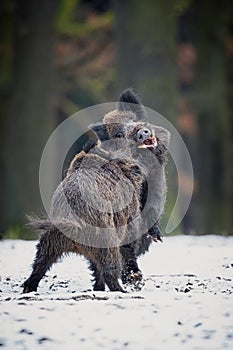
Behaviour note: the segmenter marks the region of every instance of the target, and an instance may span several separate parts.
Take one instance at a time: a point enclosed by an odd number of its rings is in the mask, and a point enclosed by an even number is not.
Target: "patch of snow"
[[[54,265],[41,282],[37,293],[22,294],[21,284],[29,276],[35,251],[35,242],[9,240],[0,242],[0,261],[1,265],[0,296],[0,347],[11,350],[43,349],[56,350],[96,349],[169,350],[174,348],[189,350],[206,350],[233,349],[233,237],[209,236],[185,236],[165,237],[163,244],[153,244],[151,251],[139,259],[139,264],[144,274],[145,285],[141,291],[130,292],[125,294],[117,292],[93,292],[87,263],[83,257],[72,255]]]

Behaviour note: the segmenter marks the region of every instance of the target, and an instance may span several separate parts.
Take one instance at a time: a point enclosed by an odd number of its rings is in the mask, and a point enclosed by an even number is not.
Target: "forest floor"
[[[8,240],[0,242],[1,283],[0,288],[0,345],[3,349],[22,350],[40,349],[85,350],[105,349],[110,350],[164,350],[181,349],[190,350],[212,350],[233,349],[233,237],[211,236],[185,236],[165,237],[163,244],[153,244],[151,251],[138,260],[144,273],[145,284],[141,291],[131,291],[125,294],[117,292],[93,292],[91,286],[91,277],[84,259],[73,255],[65,258],[54,266],[41,282],[37,293],[22,294],[20,285],[29,274],[35,248],[35,241],[17,241]]]

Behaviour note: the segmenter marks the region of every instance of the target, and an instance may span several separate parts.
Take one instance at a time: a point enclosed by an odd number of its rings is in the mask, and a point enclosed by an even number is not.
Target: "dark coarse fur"
[[[36,291],[40,281],[46,272],[62,255],[72,252],[85,256],[89,261],[95,279],[94,290],[104,290],[106,283],[111,291],[124,291],[117,280],[121,277],[124,282],[130,281],[130,275],[135,280],[142,277],[137,264],[137,257],[147,251],[152,239],[160,238],[160,232],[158,222],[164,206],[166,193],[166,187],[163,156],[168,145],[169,134],[165,129],[149,125],[140,120],[135,110],[123,109],[119,107],[116,111],[111,112],[105,116],[103,122],[90,126],[99,139],[98,145],[89,147],[89,153],[82,151],[72,161],[66,177],[58,187],[53,196],[50,215],[48,220],[32,220],[32,226],[42,231],[38,245],[31,275],[23,284],[24,292]],[[155,150],[137,149],[137,132],[147,126],[158,140],[158,145]],[[116,202],[119,208],[113,208]]]
[[[150,186],[152,189],[151,194],[155,193],[155,197],[161,204],[162,209],[165,201],[166,186],[164,170],[165,170],[166,156],[170,136],[167,130],[155,126],[156,132],[156,136],[158,140],[158,145],[154,151],[152,158],[149,150],[144,150],[133,155],[134,161],[143,166],[145,172],[150,178],[155,180],[154,186]],[[147,252],[152,242],[162,241],[162,233],[160,227],[160,217],[161,213],[153,212],[153,206],[151,206],[151,212],[146,214],[152,218],[148,227],[148,231],[144,233],[136,240],[127,245],[123,245],[120,249],[123,259],[122,280],[124,283],[143,278],[137,263],[137,258]],[[110,136],[114,139],[114,133],[109,135],[108,129],[111,124],[116,129],[122,128],[122,124],[130,118],[136,122],[142,121],[146,121],[146,111],[138,98],[131,88],[123,91],[119,98],[118,111],[114,111],[105,116],[104,121],[107,124],[99,123],[93,127],[102,141],[108,140]],[[84,152],[82,152],[76,156],[71,164],[70,169],[73,167],[79,167],[81,158],[87,153],[96,145],[96,141],[90,139],[83,147]],[[140,208],[143,209],[148,199],[148,185],[146,179],[142,185],[140,191]],[[160,169],[161,176],[158,178],[157,173]],[[163,195],[158,199],[158,193]],[[162,188],[157,188],[159,183]],[[148,160],[151,161],[151,167],[149,164]]]

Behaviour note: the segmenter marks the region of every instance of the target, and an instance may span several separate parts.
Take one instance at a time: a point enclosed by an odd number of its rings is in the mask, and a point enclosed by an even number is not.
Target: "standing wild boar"
[[[131,283],[136,284],[142,280],[142,273],[139,268],[137,262],[137,258],[148,250],[152,242],[162,241],[162,234],[160,228],[160,215],[158,211],[153,209],[153,202],[161,206],[161,212],[163,211],[166,189],[165,175],[164,173],[166,162],[166,156],[169,143],[170,135],[166,129],[159,127],[152,126],[156,135],[156,145],[144,147],[145,145],[139,150],[131,155],[136,163],[143,167],[145,172],[150,179],[150,192],[152,197],[154,193],[150,209],[151,213],[147,213],[147,220],[144,212],[144,222],[148,221],[148,232],[142,233],[140,237],[129,244],[121,246],[120,250],[122,255],[123,260],[122,279],[123,283]],[[117,138],[125,137],[121,130],[119,132],[120,125],[124,129],[124,123],[132,118],[133,121],[142,122],[147,119],[145,108],[135,94],[131,89],[127,89],[121,94],[119,99],[118,110],[111,112],[104,117],[102,124],[96,125],[95,130],[100,140],[105,141],[111,138]],[[80,161],[93,147],[97,145],[97,141],[92,137],[83,147],[83,151],[75,157],[70,166],[68,173],[74,166],[76,169],[79,167]],[[140,190],[140,203],[141,211],[144,207],[148,200],[148,183],[145,178]],[[90,267],[93,271],[94,277],[96,272],[95,267],[90,264]],[[110,127],[114,129],[109,132]],[[139,136],[143,139],[143,134]],[[162,176],[158,177],[159,172]],[[145,135],[145,139],[149,135]]]
[[[166,194],[166,187],[163,157],[168,146],[169,134],[165,129],[151,125],[138,119],[137,110],[119,107],[117,110],[109,113],[104,117],[103,122],[89,126],[97,136],[99,142],[87,153],[83,151],[74,158],[65,178],[57,188],[53,195],[50,213],[48,220],[34,220],[32,225],[42,231],[38,245],[31,275],[23,284],[24,292],[36,291],[40,281],[46,272],[62,255],[72,252],[84,255],[90,262],[90,267],[94,274],[95,281],[93,290],[104,290],[106,283],[111,291],[124,291],[119,283],[120,276],[125,281],[142,278],[135,259],[147,249],[152,237],[157,235],[157,224],[163,211]]]

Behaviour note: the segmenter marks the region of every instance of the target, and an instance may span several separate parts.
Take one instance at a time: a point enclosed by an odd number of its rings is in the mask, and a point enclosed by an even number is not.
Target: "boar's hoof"
[[[124,275],[123,283],[126,287],[128,290],[133,291],[140,291],[143,287],[145,284],[143,278],[142,272],[139,270],[136,272],[132,272],[125,276]]]
[[[142,281],[143,277],[142,272],[140,270],[136,271],[135,271],[132,270],[127,273],[123,273],[122,278],[123,285],[124,284],[135,284]]]
[[[94,291],[105,291],[105,284],[104,283],[98,284],[96,283],[93,288]]]
[[[33,286],[33,285],[26,284],[26,282],[25,282],[20,286],[23,287],[23,293],[25,293],[36,292],[37,290],[37,286]]]

